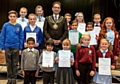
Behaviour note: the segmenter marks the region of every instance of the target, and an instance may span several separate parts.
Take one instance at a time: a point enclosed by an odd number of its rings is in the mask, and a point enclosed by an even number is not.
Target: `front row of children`
[[[38,74],[39,66],[43,71],[43,84],[54,84],[54,77],[56,77],[56,80],[57,84],[73,84],[75,83],[72,68],[70,67],[61,67],[57,66],[56,68],[57,63],[59,66],[59,53],[60,51],[64,52],[70,50],[70,46],[71,44],[69,39],[67,39],[63,40],[62,45],[63,50],[59,50],[57,54],[53,51],[54,46],[54,42],[52,40],[48,40],[45,45],[45,49],[39,58],[39,51],[35,49],[34,48],[35,42],[34,38],[31,37],[27,39],[28,48],[24,50],[23,50],[21,62],[22,67],[21,67],[23,71],[22,72],[22,73],[24,77],[24,84],[29,84],[31,81],[31,84],[35,84],[35,76],[39,75]],[[111,69],[115,69],[115,63],[113,53],[109,50],[108,49],[109,45],[109,41],[108,40],[103,38],[103,39],[100,40],[100,49],[95,52],[95,51],[94,47],[89,45],[90,41],[91,38],[89,34],[83,34],[81,38],[81,46],[79,46],[76,52],[76,57],[74,62],[74,56],[72,52],[70,52],[70,65],[72,66],[74,63],[75,61],[75,66],[76,74],[78,77],[77,82],[78,80],[78,84],[87,84],[91,83],[91,80],[94,75],[94,79],[93,81],[97,83],[104,84],[111,84],[111,76],[109,75],[99,75],[98,73],[99,63],[98,58],[110,58],[111,60]],[[54,62],[53,63],[53,67],[47,66],[42,66],[43,58],[44,55],[43,54],[44,52],[47,53],[53,52],[53,58]],[[104,77],[104,81],[103,79]]]

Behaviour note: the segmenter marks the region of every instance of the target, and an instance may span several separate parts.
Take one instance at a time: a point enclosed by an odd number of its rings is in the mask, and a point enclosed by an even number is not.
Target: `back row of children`
[[[111,82],[111,76],[109,75],[99,75],[97,72],[97,68],[99,67],[99,63],[98,58],[110,58],[111,60],[111,69],[115,69],[115,61],[118,57],[119,53],[119,43],[118,38],[119,36],[117,31],[116,31],[114,22],[113,18],[109,17],[105,18],[101,26],[100,25],[100,20],[101,22],[100,16],[99,14],[95,14],[94,19],[95,22],[96,20],[96,26],[102,27],[101,28],[100,32],[93,37],[93,34],[90,34],[92,33],[87,31],[93,31],[94,27],[93,23],[90,22],[86,24],[80,24],[80,23],[84,23],[84,18],[83,13],[80,12],[75,14],[76,18],[72,23],[69,31],[68,36],[69,39],[65,39],[62,43],[62,46],[63,50],[59,50],[56,54],[53,50],[54,44],[52,40],[48,40],[45,45],[45,51],[44,49],[39,59],[39,54],[40,44],[42,44],[43,40],[43,35],[41,29],[37,26],[35,25],[37,20],[42,21],[44,17],[39,18],[40,14],[37,19],[35,14],[29,14],[28,19],[28,21],[29,25],[24,26],[24,31],[23,31],[21,26],[16,21],[17,17],[17,12],[15,11],[11,11],[7,14],[9,15],[8,17],[10,21],[4,24],[2,29],[1,36],[1,42],[2,46],[1,47],[3,51],[6,55],[6,59],[8,74],[8,80],[7,84],[16,84],[17,70],[18,55],[21,54],[21,50],[23,49],[23,41],[25,50],[23,50],[21,62],[21,66],[22,72],[25,78],[24,79],[24,84],[29,84],[30,81],[32,83],[30,84],[35,84],[35,78],[38,74],[39,66],[38,67],[39,64],[43,71],[43,82],[44,84],[48,84],[49,81],[51,83],[49,84],[53,84],[54,80],[54,71],[56,71],[55,75],[56,77],[56,82],[59,84],[71,84],[75,83],[73,73],[77,75],[76,79],[78,82],[78,84],[89,84],[91,81],[91,76],[95,75],[94,82],[99,83],[111,84],[106,82],[109,78],[109,82]],[[21,18],[18,18],[18,22],[21,19],[21,25],[25,23],[22,22],[27,21],[25,17],[27,10],[26,8],[21,8],[20,12],[21,16]],[[78,30],[79,25],[81,27],[85,26],[86,25],[86,30],[87,32],[85,34],[85,30],[81,29]],[[43,13],[43,11],[40,5],[40,10],[37,11],[37,6],[36,8],[36,12],[37,14],[37,12],[41,14],[41,10]],[[95,51],[96,46],[93,47],[92,45],[99,45],[99,50]],[[31,32],[31,37],[30,38],[27,37],[27,32]],[[94,42],[95,39],[97,44],[92,44],[91,46],[91,41]],[[37,39],[31,38],[35,35],[36,35]],[[70,65],[74,65],[73,70],[73,72]],[[103,81],[102,77],[106,78],[107,79]],[[32,34],[32,33],[37,32],[37,34],[36,34]],[[54,62],[56,67],[53,66]],[[47,57],[48,55],[47,54],[52,57]],[[65,16],[69,16],[69,13],[68,15]],[[38,8],[39,10],[39,5]],[[51,60],[53,59],[54,61]],[[96,74],[95,72],[96,69]]]

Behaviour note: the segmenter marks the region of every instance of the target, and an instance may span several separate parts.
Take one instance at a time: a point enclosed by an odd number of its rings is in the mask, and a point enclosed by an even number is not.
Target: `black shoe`
[[[12,84],[12,80],[8,80],[7,84]]]

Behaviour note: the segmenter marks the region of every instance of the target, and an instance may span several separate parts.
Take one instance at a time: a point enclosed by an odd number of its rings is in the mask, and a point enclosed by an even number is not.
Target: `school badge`
[[[89,55],[92,55],[92,50],[89,50]]]
[[[16,28],[16,31],[19,31],[20,29],[21,28]]]

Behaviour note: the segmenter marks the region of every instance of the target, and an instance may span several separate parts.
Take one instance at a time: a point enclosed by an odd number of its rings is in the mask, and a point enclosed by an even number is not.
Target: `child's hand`
[[[118,56],[115,56],[115,60],[118,60]]]
[[[80,74],[79,70],[76,70],[76,75],[79,76],[80,76]]]
[[[24,71],[23,70],[22,72],[23,78],[25,75]]]
[[[96,40],[98,40],[99,39],[99,35],[96,35]]]
[[[20,51],[19,49],[19,55],[23,54],[22,53],[21,49]]]
[[[56,63],[58,63],[59,59],[57,56],[55,59]]]
[[[45,67],[43,67],[47,69],[51,67],[49,65]]]
[[[95,72],[96,71],[91,71],[90,74],[90,76],[94,76]]]
[[[80,46],[80,43],[78,43],[76,44],[74,45],[78,47]]]
[[[70,62],[72,66],[74,63],[74,59],[72,58],[70,58]]]
[[[24,43],[24,47],[27,48],[27,43]]]
[[[98,67],[99,65],[97,62],[95,66]]]
[[[115,69],[115,66],[111,65],[111,69]]]
[[[5,54],[5,50],[2,50],[2,54]]]
[[[38,47],[39,45],[39,43],[35,43],[35,47]]]
[[[37,77],[39,73],[38,69],[35,74],[35,77]]]
[[[57,75],[57,71],[55,71],[54,75],[55,79]]]

